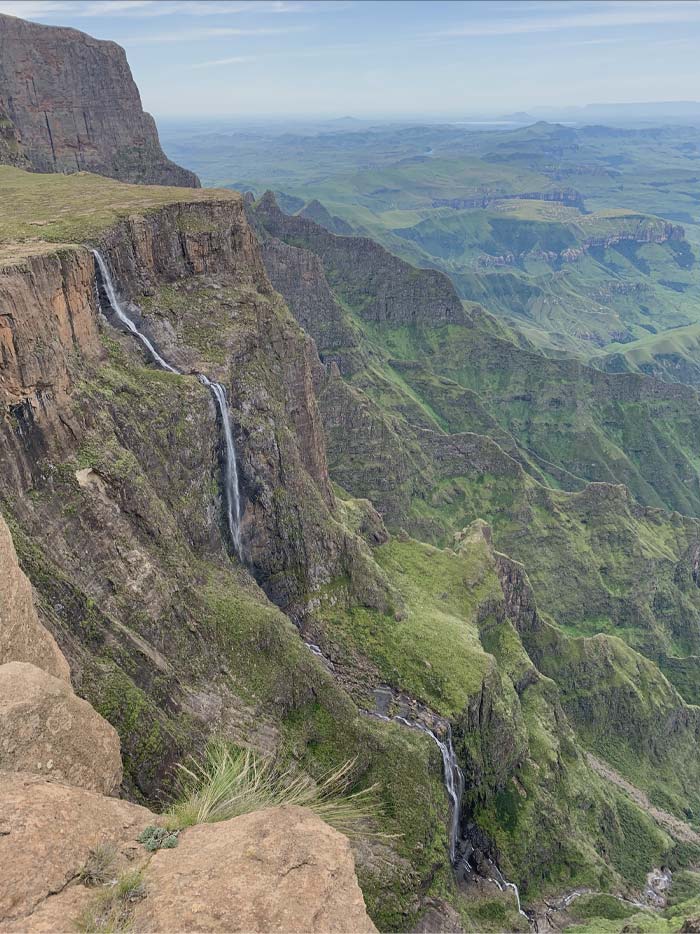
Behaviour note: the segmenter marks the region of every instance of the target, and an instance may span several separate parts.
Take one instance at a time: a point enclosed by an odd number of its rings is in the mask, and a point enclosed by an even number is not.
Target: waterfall
[[[492,882],[502,891],[511,890],[514,894],[519,914],[526,918],[529,922],[529,916],[522,910],[518,887],[516,884],[505,879],[499,868],[489,860],[493,870],[498,878],[491,877],[488,881]]]
[[[464,790],[464,775],[458,763],[452,741],[451,726],[447,723],[447,732],[445,743],[431,730],[423,724],[417,721],[411,721],[401,716],[395,716],[394,720],[411,728],[417,729],[431,737],[438,747],[442,755],[444,783],[450,803],[451,815],[449,839],[450,860],[454,867],[456,860],[456,850],[462,797]]]
[[[132,319],[128,317],[118,299],[110,272],[102,255],[96,250],[91,250],[97,263],[108,300],[114,313],[124,326],[142,342],[155,362],[163,369],[173,373],[180,372],[161,357],[147,337],[140,332]]]
[[[241,532],[240,527],[240,495],[235,446],[232,433],[227,400],[224,388],[218,383],[210,381],[204,374],[199,374],[199,381],[209,388],[215,400],[220,414],[225,444],[224,485],[228,525],[230,535],[237,557],[242,560]]]
[[[419,720],[410,720],[401,715],[388,716],[379,709],[372,710],[360,710],[363,714],[385,722],[397,722],[404,726],[427,734],[439,748],[442,757],[444,785],[447,792],[451,811],[449,842],[449,850],[451,865],[455,871],[459,869],[459,862],[457,858],[457,848],[462,797],[465,789],[465,781],[464,774],[459,765],[453,745],[451,727],[448,721],[441,721],[445,728],[446,736],[445,741]],[[488,877],[488,881],[494,884],[502,891],[511,890],[515,896],[518,912],[530,922],[528,915],[522,910],[519,892],[517,885],[505,879],[500,870],[492,861],[488,861],[498,878]],[[385,702],[387,711],[395,695],[389,687],[381,687],[374,690],[375,700],[380,698]],[[325,656],[318,644],[303,641],[307,648],[317,657],[333,670],[333,665]],[[471,872],[467,856],[463,856],[466,869]],[[438,719],[433,713],[433,719]],[[426,713],[431,713],[425,708]]]
[[[226,396],[224,388],[218,383],[210,381],[204,374],[198,374],[199,381],[211,391],[220,416],[224,441],[224,490],[229,534],[237,557],[242,561],[242,552],[240,522],[241,509],[236,454]],[[161,368],[172,373],[182,375],[180,371],[165,360],[158,352],[150,340],[140,332],[133,320],[126,314],[118,298],[111,274],[104,258],[98,250],[92,249],[92,253],[99,269],[102,281],[110,306],[118,319],[146,348],[153,361]]]

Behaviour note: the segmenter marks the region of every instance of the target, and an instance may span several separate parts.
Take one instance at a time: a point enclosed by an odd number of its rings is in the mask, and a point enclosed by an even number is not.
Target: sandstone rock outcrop
[[[102,354],[97,325],[97,311],[94,300],[94,260],[86,249],[58,250],[54,245],[33,247],[33,255],[0,264],[0,359],[2,366],[0,377],[0,469],[6,489],[25,490],[40,473],[39,461],[50,453],[60,459],[77,440],[79,428],[69,406],[68,397],[75,380],[69,363],[76,360],[97,361]]]
[[[19,567],[12,538],[6,523],[0,514],[0,599],[0,667],[11,661],[31,663],[51,675],[68,682],[70,678],[69,666],[52,635],[40,623],[33,601],[32,588],[28,579]]]
[[[0,769],[7,771],[32,772],[109,795],[118,788],[122,775],[119,738],[115,730],[85,701],[76,696],[68,684],[27,663],[11,662],[0,667]]]
[[[182,834],[177,848],[156,852],[146,872],[147,897],[136,905],[134,926],[138,931],[319,932],[371,932],[376,930],[366,912],[363,897],[355,877],[354,863],[348,840],[307,810],[291,806],[254,812],[222,823],[196,826]]]
[[[112,844],[118,852],[123,851],[127,857],[140,851],[136,839],[143,828],[154,822],[154,816],[143,807],[29,774],[16,772],[0,772],[0,864],[2,868],[2,883],[0,887],[0,930],[38,930],[30,915],[43,906],[48,897],[60,892],[79,875],[93,849],[100,844]],[[53,930],[71,930],[72,917],[65,913]]]
[[[136,183],[200,187],[195,174],[172,163],[162,152],[153,118],[143,111],[138,90],[133,80],[124,50],[113,42],[101,41],[73,29],[41,25],[0,14],[0,161],[24,167],[27,163],[38,172],[64,172],[88,171]]]

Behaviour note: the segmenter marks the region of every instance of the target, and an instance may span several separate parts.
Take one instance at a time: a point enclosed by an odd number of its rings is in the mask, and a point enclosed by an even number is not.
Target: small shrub
[[[94,901],[83,908],[75,922],[75,930],[81,934],[116,934],[130,931],[133,915],[134,903],[145,897],[146,891],[141,871],[132,871],[123,875],[117,879],[114,885],[101,892]]]
[[[329,824],[347,835],[371,834],[371,825],[378,815],[378,806],[374,786],[355,792],[349,792],[355,760],[350,760],[315,783],[307,775],[287,766],[282,766],[271,757],[259,755],[250,750],[240,750],[221,742],[210,745],[204,763],[194,763],[189,767],[180,764],[180,797],[170,809],[171,826],[181,828],[203,823],[222,821],[260,809],[284,805],[296,805],[308,808]]]
[[[114,878],[116,861],[116,848],[110,843],[101,843],[89,852],[87,860],[80,872],[78,878],[79,882],[87,886],[93,886],[102,885]]]
[[[165,827],[153,825],[148,825],[139,836],[138,840],[150,853],[160,849],[177,847],[178,841],[178,831],[169,829]]]

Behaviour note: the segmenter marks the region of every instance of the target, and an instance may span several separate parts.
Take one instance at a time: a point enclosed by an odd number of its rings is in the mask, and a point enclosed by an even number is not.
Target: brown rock
[[[153,118],[145,113],[123,49],[114,43],[98,40],[76,30],[30,23],[12,16],[0,15],[0,109],[11,126],[4,131],[5,145],[0,147],[0,159],[21,166],[23,158],[38,172],[62,172],[89,171],[131,182],[200,187],[195,174],[172,163],[162,152]]]
[[[142,848],[135,842],[142,829],[154,821],[154,816],[146,809],[130,803],[23,773],[1,772],[0,777],[0,865],[3,869],[0,887],[0,930],[42,930],[41,919],[50,917],[48,896],[62,891],[80,873],[90,853],[99,844],[112,843],[122,857],[141,855]],[[72,915],[67,912],[53,930],[71,930]],[[28,917],[37,910],[37,925]],[[68,899],[77,906],[82,896]]]
[[[94,259],[86,249],[59,250],[33,247],[33,255],[1,261],[0,288],[0,357],[2,364],[0,387],[0,470],[6,490],[23,492],[41,476],[40,461],[47,457],[59,462],[66,459],[79,439],[80,428],[69,406],[75,371],[71,364],[78,355],[88,364],[99,360],[102,354],[94,295]]]
[[[222,823],[196,826],[182,834],[177,848],[157,852],[148,867],[146,877],[148,897],[136,906],[134,928],[139,931],[314,932],[371,932],[376,930],[367,914],[355,874],[354,863],[348,840],[307,810],[292,806],[255,812]]]
[[[426,909],[412,930],[416,934],[463,934],[464,930],[462,920],[459,914],[451,905],[441,900],[436,899],[429,902]]]
[[[114,793],[121,781],[122,768],[118,733],[87,702],[75,696],[68,684],[27,663],[13,662],[0,666],[0,769],[8,771],[32,772],[106,794]]]
[[[53,637],[40,623],[34,606],[31,584],[19,567],[11,535],[4,519],[0,516],[0,601],[0,665],[14,661],[32,663],[51,675],[69,682],[70,672],[68,664]]]

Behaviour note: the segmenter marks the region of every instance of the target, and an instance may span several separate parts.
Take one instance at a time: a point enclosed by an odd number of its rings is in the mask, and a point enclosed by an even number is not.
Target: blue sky
[[[496,114],[543,105],[579,105],[591,102],[688,100],[700,98],[700,0],[564,0],[496,0],[492,2],[411,2],[375,0],[42,0],[0,0],[0,11],[47,23],[73,26],[100,38],[111,38],[125,47],[146,108],[158,116],[224,115],[377,116]]]

